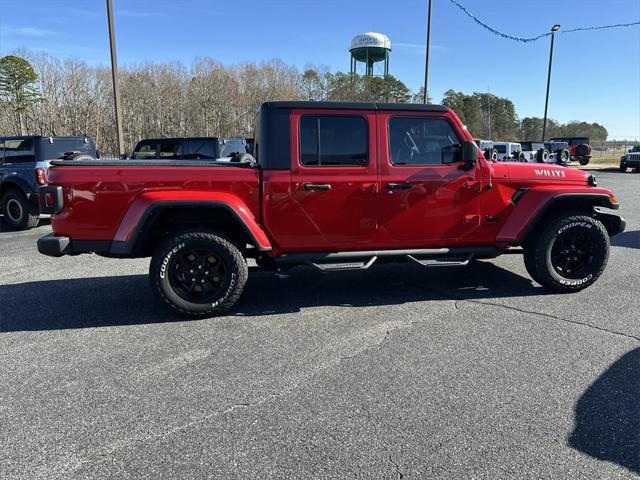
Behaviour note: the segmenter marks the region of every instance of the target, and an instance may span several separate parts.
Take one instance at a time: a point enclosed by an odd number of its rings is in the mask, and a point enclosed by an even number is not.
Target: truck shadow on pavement
[[[413,302],[494,298],[544,294],[544,289],[533,284],[531,280],[487,262],[477,262],[465,268],[438,267],[432,270],[410,264],[382,265],[364,272],[348,272],[324,274],[310,267],[299,267],[292,270],[289,277],[281,279],[268,272],[251,272],[244,295],[231,312],[230,316],[260,316],[295,313],[307,308],[333,306],[365,307],[370,306],[387,306]],[[152,294],[146,274],[30,282],[21,284],[3,285],[0,290],[0,332],[66,329],[143,324],[176,321],[181,320],[164,309]]]
[[[619,234],[611,238],[611,246],[622,247],[640,249],[640,231],[627,231]]]
[[[636,474],[640,474],[640,348],[636,348],[624,355],[613,364],[589,387],[577,402],[575,408],[575,427],[567,443],[573,448],[594,458],[615,463],[628,469]]]

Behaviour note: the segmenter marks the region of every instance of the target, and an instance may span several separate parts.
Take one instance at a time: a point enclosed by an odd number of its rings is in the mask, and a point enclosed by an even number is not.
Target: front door
[[[353,249],[364,248],[374,240],[378,225],[377,198],[378,180],[376,150],[375,112],[357,110],[349,111],[314,110],[307,113],[303,111],[291,111],[292,151],[291,194],[296,208],[301,210],[303,217],[300,221],[298,236],[307,231],[306,239],[299,238],[307,248],[320,249]]]
[[[461,147],[464,135],[452,118],[424,113],[410,113],[400,115],[381,113],[379,125],[381,177],[380,194],[380,224],[390,238],[405,245],[429,247],[439,245],[443,240],[448,244],[462,242],[479,226],[478,198],[481,187],[479,170],[477,166],[470,170],[465,170],[461,161]]]

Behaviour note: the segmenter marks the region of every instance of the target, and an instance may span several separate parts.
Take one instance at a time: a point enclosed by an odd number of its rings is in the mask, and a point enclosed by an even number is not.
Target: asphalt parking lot
[[[251,274],[245,294],[231,316],[198,321],[173,320],[153,299],[146,276],[148,260],[109,260],[92,255],[54,259],[39,255],[34,242],[51,230],[46,224],[29,232],[0,231],[0,479],[171,478],[629,478],[640,475],[640,174],[597,173],[600,184],[613,189],[622,203],[621,213],[627,220],[627,231],[614,239],[606,274],[591,288],[574,295],[549,294],[529,279],[519,256],[505,256],[464,269],[448,268],[428,270],[412,264],[380,266],[365,272],[322,274],[310,268],[298,268],[285,280],[266,273]]]

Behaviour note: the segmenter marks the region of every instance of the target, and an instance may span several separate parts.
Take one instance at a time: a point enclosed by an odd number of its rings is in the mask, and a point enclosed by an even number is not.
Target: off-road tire
[[[565,149],[561,149],[563,150],[558,150],[556,153],[557,163],[564,166],[568,165],[570,161],[570,152]]]
[[[549,151],[546,149],[540,149],[536,154],[536,159],[538,163],[544,163],[548,162],[549,156]]]
[[[11,189],[4,194],[2,201],[2,210],[5,220],[9,226],[15,230],[25,230],[37,227],[39,222],[39,214],[38,207],[27,199],[25,195],[20,191],[16,189]],[[16,213],[17,209],[20,213]]]
[[[635,167],[634,171],[636,172],[634,173],[640,173],[640,167],[636,166],[638,167]]]
[[[586,288],[595,282],[603,272],[608,260],[610,244],[607,232],[603,224],[592,217],[578,214],[557,216],[549,220],[541,229],[534,233],[534,237],[525,245],[524,260],[525,266],[530,276],[538,283],[550,290],[563,293],[577,292]],[[594,249],[593,255],[589,257],[589,263],[582,268],[579,278],[566,277],[562,275],[552,263],[552,251],[560,235],[572,231],[585,236],[593,243]]]
[[[520,162],[524,162],[526,161],[525,154],[523,152],[519,152],[517,155],[517,160]]]
[[[248,276],[248,265],[236,245],[227,239],[213,232],[201,231],[183,231],[172,236],[158,246],[151,260],[149,276],[153,292],[169,310],[179,315],[191,318],[206,318],[222,314],[232,308],[243,292]],[[174,264],[173,257],[189,251],[189,249],[197,249],[211,252],[223,264],[226,274],[219,289],[219,293],[215,293],[215,297],[206,302],[198,302],[187,299],[176,287],[176,279],[170,270]]]
[[[83,161],[90,160],[96,160],[96,158],[88,154],[79,153],[75,153],[65,158],[65,160]]]
[[[626,173],[627,169],[627,165],[624,163],[620,163],[619,170],[620,172],[625,173]]]
[[[590,148],[588,144],[581,144],[576,147],[575,153],[576,151],[576,156],[580,156],[582,157],[586,156],[590,154]]]
[[[589,158],[581,157],[583,158],[579,158],[578,160],[580,164],[580,165],[585,166],[589,164],[590,162],[590,158]]]

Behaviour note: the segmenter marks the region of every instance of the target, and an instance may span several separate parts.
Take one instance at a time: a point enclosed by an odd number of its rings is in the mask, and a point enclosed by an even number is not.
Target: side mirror
[[[473,141],[463,142],[461,149],[462,151],[462,156],[463,168],[466,170],[470,170],[474,167],[477,162],[478,158],[478,153],[479,151],[477,146]]]

